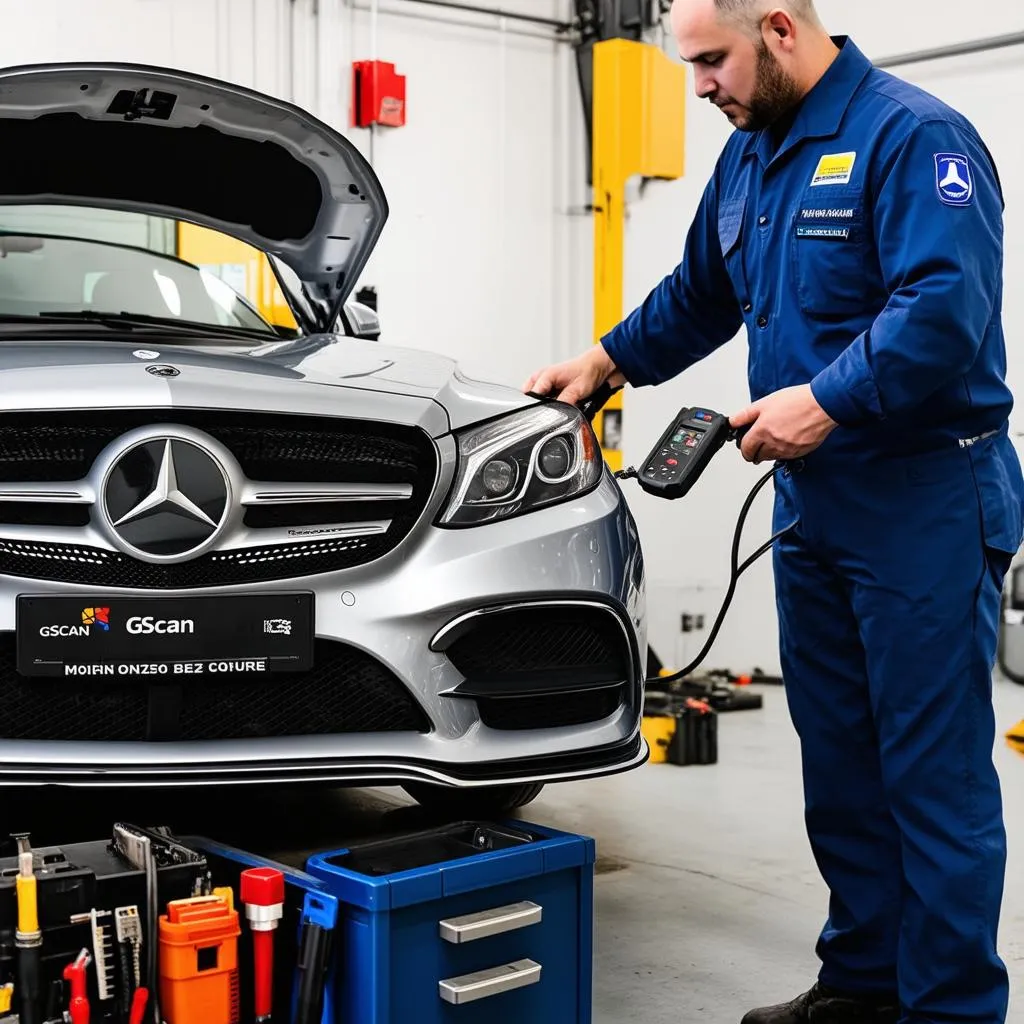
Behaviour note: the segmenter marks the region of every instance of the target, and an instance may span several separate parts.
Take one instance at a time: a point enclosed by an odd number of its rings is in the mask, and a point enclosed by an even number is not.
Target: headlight
[[[446,526],[469,526],[505,519],[579,496],[598,484],[603,470],[602,454],[592,428],[580,412],[571,406],[555,403],[530,408],[457,435],[459,466],[450,501],[438,524]]]

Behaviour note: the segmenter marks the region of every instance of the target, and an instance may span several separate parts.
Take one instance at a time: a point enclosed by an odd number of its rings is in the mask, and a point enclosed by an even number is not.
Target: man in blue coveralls
[[[751,425],[740,450],[749,462],[777,461],[775,528],[797,523],[775,546],[775,577],[786,693],[802,749],[807,829],[817,863],[831,893],[828,916],[816,947],[822,966],[814,986],[791,1002],[749,1012],[743,1024],[944,1022],[1002,1024],[1007,1014],[1008,978],[995,946],[1006,859],[1000,788],[993,762],[995,731],[991,689],[1002,581],[1022,540],[1024,479],[1007,430],[1012,398],[1004,381],[1002,197],[994,161],[971,123],[938,99],[873,67],[851,40],[827,35],[808,0],[676,0],[671,17],[681,56],[693,66],[697,95],[716,104],[735,127],[699,204],[680,263],[626,319],[584,355],[534,374],[525,388],[576,403],[606,381],[638,387],[667,381],[747,328],[751,404],[731,418],[734,426]]]

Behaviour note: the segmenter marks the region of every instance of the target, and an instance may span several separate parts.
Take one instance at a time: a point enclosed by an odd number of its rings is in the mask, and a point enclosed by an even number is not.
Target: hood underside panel
[[[17,197],[33,203],[45,199],[88,200],[91,205],[184,211],[205,220],[222,223],[272,242],[300,242],[315,230],[322,194],[317,175],[275,142],[233,137],[201,124],[172,131],[149,124],[119,120],[96,123],[70,112],[25,121],[0,119],[0,130],[8,153],[32,154],[26,161],[5,160],[0,166],[0,193],[8,200]]]
[[[223,82],[169,69],[117,64],[59,64],[0,69],[0,131],[5,144],[0,170],[0,204],[64,204],[106,207],[197,223],[240,239],[271,256],[276,269],[288,268],[296,279],[280,281],[296,314],[307,331],[330,330],[375,245],[388,215],[387,202],[375,173],[356,148],[338,132],[292,104]]]

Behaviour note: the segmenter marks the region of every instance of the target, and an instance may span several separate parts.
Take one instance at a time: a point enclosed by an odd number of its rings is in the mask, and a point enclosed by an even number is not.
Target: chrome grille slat
[[[0,502],[27,502],[44,504],[61,503],[92,504],[96,500],[91,486],[84,481],[65,488],[56,488],[50,483],[0,483]]]
[[[340,524],[325,523],[314,526],[252,528],[243,528],[230,537],[215,550],[234,553],[240,550],[271,545],[283,546],[332,539],[345,539],[376,536],[386,533],[391,524],[391,520],[381,520]]]
[[[313,483],[306,484],[259,482],[250,481],[243,491],[240,501],[242,505],[335,502],[342,503],[352,502],[406,500],[412,497],[413,489],[409,484],[339,482],[335,484]]]

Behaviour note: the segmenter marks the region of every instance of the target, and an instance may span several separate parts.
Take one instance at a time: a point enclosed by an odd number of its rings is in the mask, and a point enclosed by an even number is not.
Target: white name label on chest
[[[803,219],[830,220],[839,219],[849,219],[855,217],[855,210],[852,208],[822,208],[818,209],[802,209],[801,215]]]
[[[820,159],[811,182],[811,187],[820,186],[848,184],[851,180],[853,167],[857,156],[856,151],[838,154],[823,155]]]

